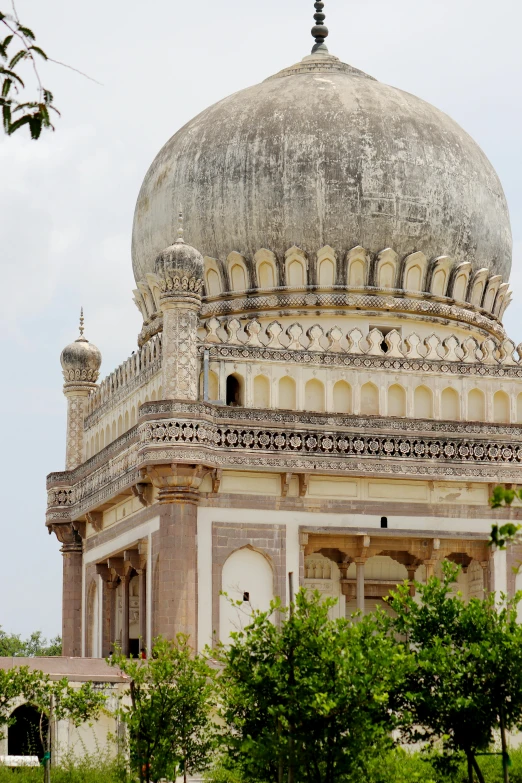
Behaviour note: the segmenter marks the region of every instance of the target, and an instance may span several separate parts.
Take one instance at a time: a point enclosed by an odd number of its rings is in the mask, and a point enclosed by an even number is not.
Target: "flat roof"
[[[66,657],[61,656],[48,656],[44,657],[0,657],[0,669],[7,670],[17,667],[27,666],[31,670],[41,671],[53,680],[65,678],[72,682],[100,682],[113,683],[128,682],[129,678],[117,667],[113,667],[107,663],[105,659],[99,658]]]

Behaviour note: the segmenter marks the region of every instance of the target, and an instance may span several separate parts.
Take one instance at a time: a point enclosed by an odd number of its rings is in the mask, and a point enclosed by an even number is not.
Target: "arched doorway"
[[[47,731],[47,720],[45,716],[41,716],[38,710],[32,704],[23,704],[13,711],[11,716],[14,720],[14,723],[8,727],[8,755],[19,756],[37,756],[42,759],[44,752],[41,737],[45,739]]]

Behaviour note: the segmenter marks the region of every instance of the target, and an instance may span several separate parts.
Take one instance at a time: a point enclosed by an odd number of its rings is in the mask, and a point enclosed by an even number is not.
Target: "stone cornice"
[[[210,359],[219,360],[260,362],[264,361],[311,366],[312,365],[355,369],[363,371],[385,370],[445,374],[455,376],[470,376],[504,378],[522,378],[522,367],[496,364],[471,363],[439,360],[411,359],[395,357],[360,355],[353,355],[342,353],[316,352],[304,350],[300,351],[259,347],[244,345],[218,345],[209,343],[198,346],[201,354],[208,348]]]
[[[233,409],[204,404],[173,401],[165,403],[149,403],[141,407],[138,444],[135,429],[130,439],[123,436],[98,455],[72,471],[51,474],[48,478],[48,523],[78,519],[87,512],[111,502],[121,493],[144,479],[148,466],[183,463],[224,469],[373,476],[440,480],[449,479],[491,483],[506,482],[522,483],[522,426],[458,423],[427,420],[414,420],[261,410]]]
[[[432,319],[459,322],[483,330],[501,341],[505,336],[505,332],[500,322],[489,313],[481,308],[472,306],[463,307],[446,297],[436,297],[422,293],[405,296],[405,292],[399,289],[383,289],[368,287],[358,292],[349,292],[343,286],[335,286],[324,291],[313,286],[299,290],[287,288],[279,288],[263,294],[256,290],[238,295],[230,294],[228,298],[216,298],[204,300],[201,315],[202,319],[247,313],[268,314],[278,311],[296,310],[313,312],[334,310],[383,312],[389,315],[396,313],[428,316]]]

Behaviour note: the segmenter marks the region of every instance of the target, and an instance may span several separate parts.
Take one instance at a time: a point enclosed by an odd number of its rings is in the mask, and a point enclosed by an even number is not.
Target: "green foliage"
[[[373,617],[358,618],[356,622],[329,619],[328,612],[334,601],[323,601],[317,592],[310,596],[303,590],[298,593],[293,611],[289,613],[276,601],[269,612],[254,611],[249,625],[232,635],[232,645],[218,648],[217,657],[223,668],[219,678],[221,703],[220,716],[228,730],[222,738],[228,759],[251,782],[286,780],[304,783],[331,783],[335,781],[364,780],[367,763],[375,753],[391,743],[390,734],[395,725],[388,704],[388,690],[398,687],[403,677],[406,658],[401,646],[382,632]]]
[[[9,726],[14,722],[11,713],[15,700],[20,699],[35,706],[39,712],[48,718],[52,715],[58,720],[67,718],[77,726],[95,717],[101,710],[106,700],[106,696],[96,690],[92,683],[83,683],[80,688],[73,688],[65,678],[59,681],[54,681],[40,671],[33,671],[25,666],[6,670],[0,669],[0,726]]]
[[[522,525],[512,522],[508,522],[502,525],[495,523],[492,527],[489,544],[494,545],[497,549],[504,550],[517,541]],[[522,489],[516,490],[499,485],[494,488],[493,493],[490,499],[490,504],[493,509],[511,507],[512,503],[517,499],[522,500]]]
[[[38,139],[43,129],[55,130],[51,120],[51,113],[60,114],[53,104],[54,99],[52,93],[42,85],[37,65],[37,60],[48,60],[46,53],[35,42],[35,36],[31,29],[21,24],[13,5],[13,15],[0,11],[0,30],[6,33],[5,39],[0,36],[0,107],[2,111],[2,122],[5,133],[9,136],[27,124],[32,139]],[[24,97],[26,86],[20,68],[25,62],[30,66],[36,81],[36,97],[27,101]]]
[[[187,636],[180,634],[173,642],[160,638],[155,640],[152,655],[148,660],[128,659],[121,655],[112,656],[111,663],[131,678],[130,692],[131,706],[123,706],[119,714],[129,729],[130,760],[132,769],[139,772],[140,780],[157,781],[162,778],[175,779],[179,774],[185,777],[195,771],[202,771],[210,764],[215,746],[216,733],[211,714],[215,704],[214,673],[205,660],[193,653]]]
[[[398,587],[388,600],[396,616],[382,621],[401,638],[405,639],[414,664],[408,671],[404,685],[393,694],[392,705],[398,716],[404,739],[408,742],[442,743],[449,753],[464,753],[480,781],[482,779],[476,755],[488,750],[492,744],[494,731],[500,729],[501,717],[506,730],[519,730],[522,726],[522,626],[518,624],[516,607],[520,597],[496,607],[493,595],[483,601],[475,599],[465,603],[460,596],[450,596],[449,591],[460,569],[447,561],[443,566],[443,579],[432,578],[426,585],[417,584],[420,602],[410,596],[408,584]]]
[[[53,767],[52,776],[53,783],[132,783],[132,779],[128,775],[122,762],[118,759],[110,759],[106,753],[100,755],[78,758],[67,758],[58,767]],[[0,783],[42,783],[42,768],[9,769],[0,765]]]
[[[33,657],[60,656],[62,653],[62,645],[61,638],[58,636],[48,641],[45,639],[40,631],[33,632],[28,639],[22,639],[21,635],[13,634],[9,634],[0,627],[0,657]]]

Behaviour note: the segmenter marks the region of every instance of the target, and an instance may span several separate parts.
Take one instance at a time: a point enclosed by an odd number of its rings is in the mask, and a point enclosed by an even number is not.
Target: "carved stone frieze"
[[[207,301],[202,304],[202,318],[219,317],[250,312],[260,313],[281,310],[297,309],[302,310],[335,309],[383,311],[387,313],[409,313],[417,315],[428,315],[434,318],[465,323],[484,330],[502,340],[505,336],[504,328],[495,318],[472,306],[468,309],[452,303],[451,299],[428,298],[424,295],[417,298],[407,298],[401,290],[391,290],[384,295],[380,288],[367,288],[365,293],[351,293],[338,286],[339,290],[324,292],[317,290],[313,291],[292,292],[287,289],[275,289],[262,295],[238,296],[231,296],[225,300]]]

